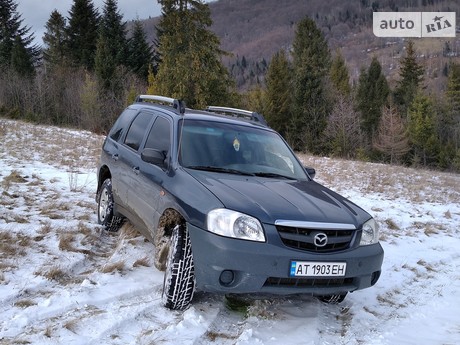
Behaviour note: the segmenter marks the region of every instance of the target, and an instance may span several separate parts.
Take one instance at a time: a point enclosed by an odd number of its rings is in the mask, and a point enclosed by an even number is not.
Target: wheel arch
[[[102,165],[99,170],[98,179],[97,191],[98,193],[104,181],[109,178],[111,179],[112,177],[110,170],[107,165]]]
[[[186,224],[186,218],[177,209],[173,208],[166,208],[163,212],[159,219],[158,225],[154,235],[154,245],[156,249],[155,258],[155,265],[160,271],[164,271],[166,267],[166,263],[167,255],[169,251],[169,240],[172,234],[173,230],[176,225],[185,226]]]

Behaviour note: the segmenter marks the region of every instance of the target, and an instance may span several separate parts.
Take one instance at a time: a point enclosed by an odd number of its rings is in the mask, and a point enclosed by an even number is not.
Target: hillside
[[[314,18],[325,34],[332,52],[340,48],[348,64],[351,78],[357,80],[361,67],[368,67],[372,56],[377,55],[387,76],[392,81],[397,77],[398,61],[403,53],[404,39],[378,38],[372,34],[372,11],[457,11],[457,25],[460,25],[460,2],[455,0],[356,0],[352,1],[336,0],[291,0],[287,1],[271,0],[220,0],[209,3],[213,21],[212,30],[220,37],[222,49],[233,54],[230,58],[226,58],[225,62],[237,80],[240,88],[246,88],[263,79],[266,68],[273,54],[280,49],[289,49],[295,34],[296,23],[306,16]],[[431,87],[439,91],[444,77],[445,69],[451,59],[460,60],[460,38],[451,39],[416,39],[416,48],[426,69],[426,76]],[[145,20],[145,27],[150,39],[154,39],[156,18]]]
[[[227,309],[224,296],[197,292],[191,307],[183,313],[165,309],[161,302],[163,274],[152,266],[155,248],[128,223],[117,233],[107,233],[97,223],[95,193],[97,183],[95,166],[104,137],[81,131],[35,125],[0,118],[0,343],[5,345],[20,344],[96,344],[100,345],[147,344],[280,345],[346,344],[351,345],[436,344],[457,344],[460,336],[459,298],[460,282],[459,228],[460,218],[460,175],[360,162],[301,156],[304,163],[316,168],[318,181],[348,197],[371,212],[380,225],[380,240],[385,252],[381,278],[374,287],[349,294],[341,305],[327,305],[310,296],[271,297],[253,301],[247,308],[234,311]]]

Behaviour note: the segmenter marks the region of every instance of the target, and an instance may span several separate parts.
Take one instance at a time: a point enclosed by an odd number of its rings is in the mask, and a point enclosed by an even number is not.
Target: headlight
[[[365,222],[362,228],[362,234],[361,238],[360,245],[368,245],[378,243],[379,239],[378,226],[376,222],[373,218],[369,219],[366,223]]]
[[[207,218],[207,229],[211,232],[223,236],[254,241],[265,242],[265,236],[260,222],[255,218],[242,213],[226,209],[216,209],[209,212]]]

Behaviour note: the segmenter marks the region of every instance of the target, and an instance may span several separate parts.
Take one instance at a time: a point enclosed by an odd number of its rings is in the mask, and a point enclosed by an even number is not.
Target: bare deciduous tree
[[[327,127],[325,131],[325,136],[332,150],[333,154],[341,157],[350,158],[355,156],[357,150],[361,145],[363,141],[363,137],[360,126],[360,115],[354,110],[352,98],[342,96],[338,96],[337,100],[331,113],[329,116]]]
[[[404,123],[395,106],[391,104],[384,108],[381,120],[378,129],[376,138],[373,143],[373,147],[377,150],[390,157],[390,164],[398,163],[401,157],[405,155],[410,149],[408,136],[405,124]]]

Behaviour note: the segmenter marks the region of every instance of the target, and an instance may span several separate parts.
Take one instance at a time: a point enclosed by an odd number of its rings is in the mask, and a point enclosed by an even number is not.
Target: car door
[[[140,189],[139,176],[139,168],[141,160],[140,155],[140,149],[143,144],[148,130],[155,116],[151,112],[145,111],[140,111],[131,124],[129,128],[123,143],[119,149],[119,184],[120,202],[127,212],[131,221],[140,226],[136,210],[136,196]]]
[[[104,164],[110,166],[112,177],[112,189],[114,200],[118,208],[123,206],[120,197],[121,193],[127,194],[121,190],[120,182],[120,175],[124,173],[119,161],[120,157],[120,147],[123,147],[123,142],[125,135],[134,119],[138,113],[138,109],[127,108],[119,117],[109,133],[104,143],[103,150],[104,154],[103,156]],[[100,181],[101,184],[104,181]]]
[[[138,178],[139,188],[135,197],[136,198],[135,207],[139,217],[144,221],[152,237],[157,226],[160,215],[159,208],[159,200],[164,194],[163,186],[164,182],[167,177],[167,166],[161,166],[142,161],[140,161]],[[143,149],[152,149],[164,153],[165,161],[169,161],[171,148],[172,121],[166,116],[158,114],[147,136]]]

